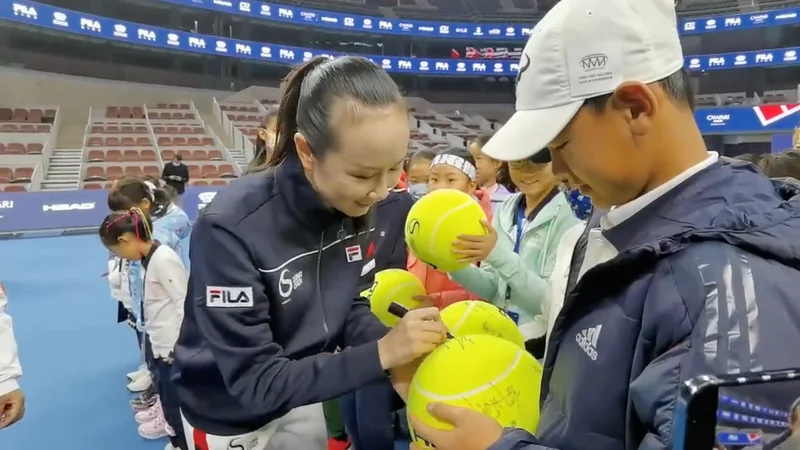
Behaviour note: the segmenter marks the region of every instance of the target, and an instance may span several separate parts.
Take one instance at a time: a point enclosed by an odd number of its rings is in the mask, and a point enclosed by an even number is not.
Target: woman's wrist
[[[378,355],[380,362],[381,367],[384,371],[392,369],[395,365],[392,360],[386,335],[377,341],[378,351]]]

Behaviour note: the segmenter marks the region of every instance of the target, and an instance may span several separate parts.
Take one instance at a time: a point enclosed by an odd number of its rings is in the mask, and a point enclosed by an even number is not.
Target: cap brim
[[[548,146],[569,123],[583,104],[582,100],[547,109],[517,111],[488,142],[480,151],[492,158],[503,161],[517,161],[529,158]]]

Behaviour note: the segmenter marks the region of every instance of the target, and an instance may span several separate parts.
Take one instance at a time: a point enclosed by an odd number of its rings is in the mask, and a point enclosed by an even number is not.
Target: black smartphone
[[[800,369],[783,370],[718,376],[703,375],[683,383],[673,426],[674,450],[800,450]]]

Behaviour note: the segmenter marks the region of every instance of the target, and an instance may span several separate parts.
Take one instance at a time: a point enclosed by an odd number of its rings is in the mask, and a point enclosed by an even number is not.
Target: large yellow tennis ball
[[[388,269],[376,273],[374,281],[370,288],[361,293],[362,297],[369,299],[372,311],[386,326],[394,326],[400,319],[389,312],[389,306],[395,302],[409,309],[414,309],[421,303],[412,297],[426,294],[423,284],[416,276],[407,271],[399,269]]]
[[[452,244],[458,234],[477,235],[486,235],[486,230],[480,222],[486,215],[478,202],[468,194],[454,189],[440,189],[429,193],[418,200],[410,210],[406,220],[405,233],[406,242],[410,250],[417,258],[443,272],[452,272],[465,268],[468,264],[458,262],[458,256],[452,252]]]
[[[525,338],[515,323],[503,310],[492,304],[477,300],[457,302],[448,306],[441,311],[441,319],[453,336],[482,334],[495,336],[506,340],[524,349]]]
[[[431,402],[443,403],[475,410],[495,419],[504,427],[522,428],[533,434],[538,424],[540,411],[539,402],[542,367],[530,354],[523,349],[503,339],[488,335],[467,335],[448,340],[424,359],[414,376],[410,387],[407,404],[407,413],[433,428],[444,430],[453,428],[449,424],[438,420],[427,412],[427,405]],[[434,448],[417,435],[409,420],[409,425],[412,441],[422,448]]]

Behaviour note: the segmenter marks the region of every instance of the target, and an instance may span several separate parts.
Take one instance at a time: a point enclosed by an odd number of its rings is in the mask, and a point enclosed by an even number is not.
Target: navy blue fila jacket
[[[368,259],[364,267],[364,276],[373,271],[378,272],[387,269],[406,269],[407,263],[407,248],[404,236],[406,219],[414,201],[410,194],[403,189],[391,190],[388,197],[377,204],[375,208],[374,219],[375,224],[371,243],[367,251]]]
[[[292,156],[274,171],[246,175],[219,192],[194,225],[191,241],[191,270],[183,324],[176,347],[173,374],[184,415],[191,425],[213,435],[234,435],[256,430],[297,407],[331,399],[386,377],[378,357],[377,340],[388,331],[369,310],[369,303],[356,297],[373,280],[361,276],[368,240],[368,228],[357,229],[357,221],[324,207],[304,175],[296,156]],[[336,348],[346,349],[334,355]]]
[[[619,225],[602,232],[604,236],[619,252],[617,256],[588,270],[578,281],[577,274],[586,252],[588,232],[577,243],[568,280],[568,292],[552,332],[544,366],[541,395],[541,417],[535,437],[520,429],[509,429],[489,450],[664,450],[673,448],[673,434],[680,384],[698,375],[752,372],[800,367],[800,353],[794,343],[800,342],[800,189],[795,184],[766,179],[751,163],[721,161],[696,174]],[[772,407],[787,410],[796,396],[786,395],[781,408],[772,402]]]

